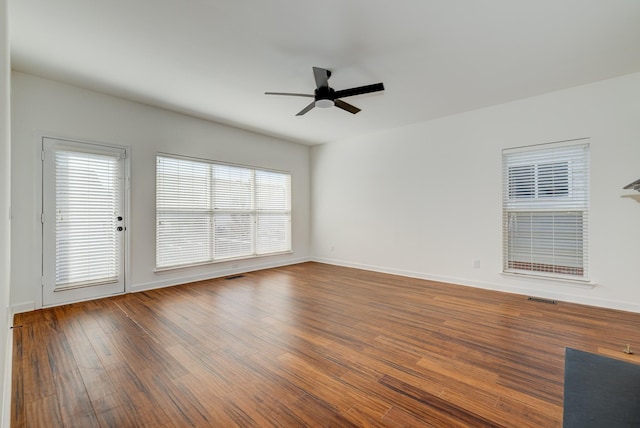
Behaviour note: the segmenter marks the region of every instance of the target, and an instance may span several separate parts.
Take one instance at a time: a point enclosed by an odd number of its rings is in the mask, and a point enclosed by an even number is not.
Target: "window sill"
[[[590,289],[594,288],[597,284],[588,279],[576,279],[552,276],[545,275],[541,274],[536,274],[513,272],[504,272],[504,270],[501,274],[508,277],[514,277],[527,280],[535,280],[539,281],[541,280],[546,281],[555,282],[561,285],[569,286],[586,289]]]
[[[227,258],[223,259],[192,264],[174,266],[158,268],[157,267],[154,269],[154,273],[159,274],[177,270],[194,268],[199,267],[219,264],[224,263],[228,263],[242,261],[252,260],[260,258],[283,255],[293,254],[293,250],[287,250],[289,251],[284,251],[273,253],[255,255],[238,257],[234,258]]]

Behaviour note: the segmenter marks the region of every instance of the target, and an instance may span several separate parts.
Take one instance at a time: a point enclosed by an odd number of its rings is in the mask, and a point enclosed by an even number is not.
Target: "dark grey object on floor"
[[[563,424],[563,428],[596,428],[609,427],[613,428],[640,427],[640,365],[630,363],[566,347],[565,358],[565,370]]]

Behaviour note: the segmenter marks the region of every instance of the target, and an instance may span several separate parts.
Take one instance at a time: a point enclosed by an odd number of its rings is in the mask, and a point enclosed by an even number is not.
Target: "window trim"
[[[157,152],[155,158],[156,167],[155,182],[155,232],[156,243],[155,248],[155,266],[154,271],[158,273],[175,270],[222,263],[288,254],[293,254],[293,242],[292,221],[293,217],[292,196],[292,174],[287,171],[226,162],[163,152]],[[211,208],[203,211],[213,220],[217,214],[230,213],[249,213],[253,222],[251,241],[251,254],[242,255],[234,257],[216,258],[213,251],[209,260],[192,263],[184,263],[167,266],[158,266],[158,220],[160,212],[158,208],[158,162],[159,158],[165,158],[202,163],[212,167],[216,165],[243,169],[251,172],[252,180],[252,207],[248,209]],[[289,209],[279,210],[272,210],[258,209],[256,202],[257,200],[256,172],[262,172],[280,174],[288,176],[287,203]],[[287,239],[288,249],[280,251],[266,252],[258,252],[257,244],[258,240],[258,218],[262,212],[283,214],[288,216],[288,222]],[[215,234],[210,238],[215,240]],[[209,185],[213,188],[213,182]]]
[[[552,282],[573,287],[591,289],[598,285],[597,283],[592,280],[588,279],[561,277],[533,273],[509,272],[502,271],[500,274],[507,277],[524,279],[535,280],[545,280],[545,282]]]
[[[589,228],[589,192],[590,146],[588,137],[570,140],[514,148],[502,149],[502,227],[503,231],[502,246],[502,274],[522,277],[539,278],[585,285],[592,284],[590,279]],[[567,265],[566,267],[582,270],[581,274],[575,274],[509,267],[520,260],[509,260],[513,251],[510,246],[511,238],[510,232],[511,218],[517,213],[534,215],[561,213],[565,214],[569,212],[580,212],[582,217],[581,225],[582,237],[579,243],[581,251],[581,267]],[[567,177],[567,196],[540,196],[538,165],[552,164],[566,161],[568,166]],[[526,165],[533,165],[533,187],[530,197],[517,197],[512,181],[511,168]],[[535,258],[536,252],[533,246],[529,253],[530,260],[519,262],[535,265],[546,265],[545,257],[553,258],[559,248],[552,238],[549,251]],[[562,150],[577,150],[581,148],[585,150],[584,154],[577,156],[573,154],[561,154]],[[549,267],[554,270],[560,270],[565,265],[552,263]],[[533,240],[542,237],[531,231],[529,239]],[[525,154],[530,154],[531,159],[516,159]],[[557,224],[556,219],[547,225],[553,225],[552,234]],[[558,151],[558,158],[553,152]],[[582,174],[578,179],[578,174]]]

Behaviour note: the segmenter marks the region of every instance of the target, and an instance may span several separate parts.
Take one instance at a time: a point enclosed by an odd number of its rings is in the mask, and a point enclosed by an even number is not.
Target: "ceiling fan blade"
[[[297,112],[296,116],[301,116],[305,114],[309,111],[315,107],[315,101],[311,103],[298,113]]]
[[[341,98],[379,91],[383,91],[384,87],[383,83],[374,84],[358,87],[342,90],[335,91],[334,95],[336,99],[337,98]]]
[[[334,103],[335,107],[337,107],[349,112],[353,114],[355,114],[361,111],[362,110],[352,105],[341,100],[335,100]]]
[[[331,71],[321,68],[317,67],[313,67],[313,71],[316,83],[317,88],[324,87],[329,87],[328,80],[331,75]]]
[[[310,94],[291,93],[271,92],[265,92],[266,95],[278,95],[291,96],[310,97],[314,97],[314,95]]]

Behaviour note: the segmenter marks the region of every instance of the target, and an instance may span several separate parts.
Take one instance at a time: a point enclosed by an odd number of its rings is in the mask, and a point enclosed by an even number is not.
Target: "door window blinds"
[[[214,262],[224,260],[257,256],[291,251],[291,176],[288,174],[163,155],[157,155],[156,210],[156,267],[160,269]]]
[[[503,229],[504,271],[508,272],[552,276],[586,280],[588,276],[589,143],[569,143],[544,145],[519,149],[508,149],[503,151]]]
[[[118,280],[120,255],[117,218],[120,212],[119,181],[119,156],[115,155],[62,150],[55,150],[55,202],[56,210],[55,237],[56,251],[55,288],[60,289],[99,284]]]

